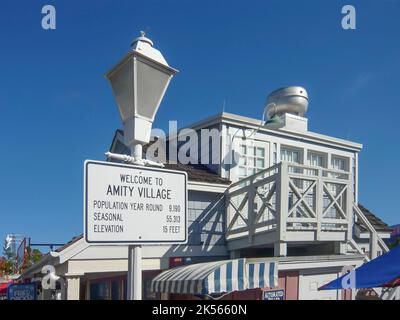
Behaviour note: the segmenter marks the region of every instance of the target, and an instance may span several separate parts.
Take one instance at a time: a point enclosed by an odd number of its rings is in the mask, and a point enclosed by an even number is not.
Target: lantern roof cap
[[[153,41],[146,37],[144,31],[140,31],[140,36],[134,39],[131,45],[132,50],[150,58],[164,65],[168,66],[168,64],[163,56],[160,51],[156,49],[153,47],[154,45]]]
[[[131,45],[133,47],[138,43],[136,42],[140,42],[139,41],[147,43],[151,45],[152,48],[154,44],[153,43],[150,39],[145,36],[145,32],[144,31],[140,31],[140,36],[134,39]]]

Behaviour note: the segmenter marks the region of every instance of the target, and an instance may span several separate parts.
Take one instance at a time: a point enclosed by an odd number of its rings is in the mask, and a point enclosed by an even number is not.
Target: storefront
[[[275,282],[261,282],[249,280],[249,287],[236,290],[224,289],[220,292],[212,294],[188,293],[186,288],[182,285],[179,285],[180,278],[179,274],[185,274],[185,280],[191,282],[192,278],[196,278],[196,274],[192,276],[190,274],[190,268],[197,271],[205,264],[198,264],[189,266],[185,268],[177,268],[163,272],[159,276],[155,278],[152,289],[157,292],[169,293],[163,298],[171,300],[178,299],[192,300],[204,298],[215,298],[223,300],[349,300],[354,299],[355,292],[348,290],[318,291],[319,287],[341,275],[343,267],[352,266],[356,267],[363,263],[363,256],[324,256],[302,257],[262,258],[247,259],[247,264],[257,264],[261,263],[268,264],[274,263],[278,269]],[[262,274],[258,266],[255,273],[257,277]],[[254,279],[254,272],[248,274],[248,279]],[[156,284],[161,281],[164,285]],[[222,273],[225,277],[228,273]],[[229,280],[225,279],[225,283]]]
[[[319,287],[341,275],[344,266],[358,266],[363,263],[364,255],[346,255],[246,258],[247,263],[257,264],[264,263],[269,265],[273,263],[276,267],[276,280],[270,282],[269,271],[264,284],[258,280],[246,287],[229,287],[225,289],[221,286],[219,295],[208,295],[179,291],[182,286],[174,286],[174,290],[152,290],[152,283],[154,279],[166,272],[172,272],[172,277],[176,269],[189,267],[197,271],[201,265],[219,266],[229,260],[219,248],[214,248],[213,256],[203,256],[186,250],[171,252],[168,247],[158,246],[146,246],[142,263],[143,273],[143,299],[149,300],[156,299],[168,300],[181,299],[203,299],[220,298],[224,300],[232,300],[241,299],[245,300],[278,299],[286,300],[321,299],[333,299],[337,300],[354,298],[354,292],[348,294],[344,290],[318,291]],[[55,290],[44,290],[39,286],[39,292],[38,299],[103,300],[113,300],[126,299],[128,247],[114,246],[90,246],[84,242],[82,238],[77,238],[55,254],[45,256],[41,262],[33,266],[24,273],[22,278],[38,281],[39,285],[44,275],[41,272],[43,265],[54,265],[56,274],[61,278]],[[260,276],[260,269],[270,270],[270,267],[254,267],[252,275],[248,277]],[[230,273],[221,269],[220,276]]]

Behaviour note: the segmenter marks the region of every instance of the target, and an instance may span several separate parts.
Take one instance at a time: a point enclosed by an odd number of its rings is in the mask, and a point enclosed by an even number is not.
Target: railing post
[[[378,248],[379,250],[378,241],[378,236],[377,232],[370,232],[370,258],[371,260],[376,258],[378,255]]]
[[[230,198],[229,193],[230,192],[226,191],[224,196],[225,198],[225,213],[226,211],[225,220],[225,228],[224,226],[225,234],[225,240],[229,239],[228,238],[228,234],[230,230],[228,230],[229,225],[230,225],[231,214],[230,213],[231,208],[230,203]]]
[[[288,207],[288,187],[289,183],[288,170],[288,166],[286,162],[281,162],[280,167],[279,165],[276,183],[276,194],[277,200],[276,198],[277,232],[277,237],[276,241],[280,243],[286,240],[287,221]]]
[[[353,238],[353,234],[354,216],[353,206],[356,205],[354,196],[353,187],[353,182],[351,178],[351,175],[349,175],[349,180],[347,185],[346,204],[347,218],[348,222],[347,229],[347,241],[349,241]]]
[[[253,238],[255,234],[255,214],[254,210],[255,210],[254,204],[255,200],[255,190],[252,184],[252,182],[249,186],[248,191],[248,239],[250,244],[253,243]]]
[[[323,213],[323,190],[324,184],[322,174],[322,169],[318,169],[318,175],[316,185],[316,214],[317,222],[316,239],[317,241],[321,240],[321,232]]]

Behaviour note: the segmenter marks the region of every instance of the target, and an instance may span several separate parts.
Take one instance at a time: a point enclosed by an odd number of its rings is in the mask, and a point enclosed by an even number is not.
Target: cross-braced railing
[[[258,234],[272,233],[271,242],[303,241],[317,240],[340,241],[354,248],[358,253],[363,254],[362,250],[352,238],[354,216],[370,232],[370,257],[365,256],[365,262],[389,250],[389,249],[354,200],[353,178],[350,173],[322,168],[282,162],[231,185],[226,192],[227,223],[226,232],[227,241],[248,237],[247,245],[251,246]],[[374,289],[382,299],[393,299],[396,295],[400,296],[399,289],[394,289],[386,292],[379,289]],[[312,238],[306,236],[305,233],[312,234]]]
[[[350,174],[338,171],[301,165],[285,164],[281,164],[287,174],[286,182],[282,187],[288,190],[288,200],[287,229],[292,231],[301,230],[315,230],[317,241],[320,237],[321,233],[326,232],[347,230],[352,216],[350,207],[353,202],[353,195],[352,184]]]
[[[242,180],[230,186],[226,193],[227,205],[227,221],[226,236],[227,240],[248,235],[250,243],[256,234],[264,232],[277,231],[278,235],[275,240],[286,241],[287,232],[292,232],[292,240],[296,237],[293,233],[301,231],[313,231],[315,235],[315,240],[323,240],[324,236],[332,232],[344,232],[350,240],[352,230],[351,226],[353,215],[352,211],[353,199],[353,184],[351,174],[344,172],[309,166],[293,164],[283,162]]]
[[[279,173],[280,165],[276,165],[231,185],[226,195],[227,203],[227,225],[226,238],[243,235],[245,232],[251,237],[255,233],[262,230],[266,231],[276,229],[277,217],[276,197],[277,193],[278,182],[277,178]]]

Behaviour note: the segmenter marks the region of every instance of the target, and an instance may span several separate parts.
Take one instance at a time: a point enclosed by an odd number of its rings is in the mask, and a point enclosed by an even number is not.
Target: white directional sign
[[[187,239],[187,176],[185,172],[161,169],[87,160],[85,164],[84,182],[84,226],[85,240],[89,243],[122,243],[129,244],[164,243],[186,243]]]

